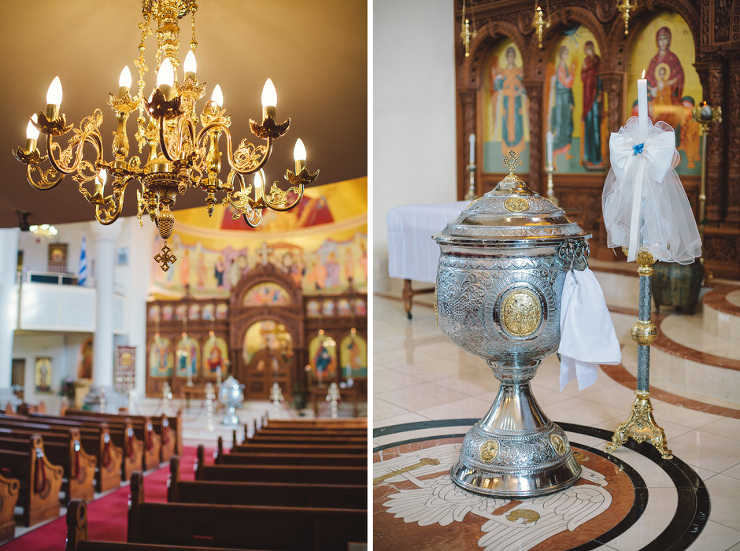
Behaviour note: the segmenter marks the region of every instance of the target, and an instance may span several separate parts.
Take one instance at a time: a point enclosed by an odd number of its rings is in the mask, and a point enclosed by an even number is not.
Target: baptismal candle
[[[547,153],[547,162],[548,166],[553,165],[553,135],[551,131],[548,131],[546,135]]]
[[[474,163],[475,165],[475,144],[476,138],[475,134],[470,134],[469,139],[470,152],[469,153],[469,164],[473,165]]]
[[[646,72],[643,69],[642,78],[638,79],[637,83],[638,97],[638,127],[642,136],[646,136],[648,125],[648,114],[647,91],[647,81],[644,77]]]

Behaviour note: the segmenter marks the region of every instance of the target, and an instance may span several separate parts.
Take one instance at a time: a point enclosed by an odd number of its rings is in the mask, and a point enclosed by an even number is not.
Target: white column
[[[15,228],[0,229],[0,408],[4,408],[8,401],[15,405],[21,402],[13,393],[11,387],[11,381],[14,331],[16,326],[18,311],[16,277],[17,265],[18,243],[20,230]]]
[[[114,346],[113,321],[115,264],[116,239],[120,232],[120,224],[105,226],[95,223],[92,232],[95,237],[94,276],[96,292],[96,323],[93,341],[93,363],[92,388],[86,403],[100,403],[100,390],[105,388],[106,402],[110,403],[108,397],[112,398],[113,388]]]

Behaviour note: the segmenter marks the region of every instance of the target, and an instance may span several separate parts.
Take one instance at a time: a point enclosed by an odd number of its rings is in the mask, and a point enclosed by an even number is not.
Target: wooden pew
[[[0,544],[6,540],[13,538],[15,533],[15,519],[14,514],[15,506],[18,500],[20,483],[18,479],[5,477],[0,474]]]
[[[59,493],[61,489],[63,476],[63,470],[61,466],[51,464],[45,454],[41,436],[33,436],[28,439],[27,449],[23,451],[0,449],[0,463],[12,478],[17,478],[20,484],[19,489],[18,504],[23,510],[21,518],[24,526],[31,526],[58,516],[60,511]]]
[[[161,543],[187,546],[196,543],[206,543],[214,547],[246,547],[295,551],[346,551],[348,542],[367,542],[367,510],[311,507],[194,504],[190,503],[145,503],[143,492],[143,478],[141,473],[134,473],[131,480],[131,492],[128,525],[128,542]]]
[[[298,444],[331,445],[341,446],[352,445],[367,445],[367,437],[337,436],[323,436],[319,435],[313,436],[308,435],[304,436],[285,436],[270,434],[263,434],[258,432],[251,438],[246,438],[243,444],[261,443],[270,444]]]
[[[59,426],[96,428],[95,427],[107,426],[111,441],[122,450],[122,461],[119,466],[122,480],[127,481],[133,472],[142,470],[143,462],[143,443],[135,436],[132,424],[128,422],[111,424],[106,420],[82,420],[69,417],[61,417],[49,415],[33,414],[26,418]]]
[[[135,420],[144,422],[150,418],[155,433],[159,435],[161,444],[160,463],[167,463],[174,454],[182,455],[182,414],[180,410],[175,417],[168,417],[164,414],[150,417],[141,415],[133,415],[127,412],[117,414],[87,411],[80,409],[68,408],[62,411],[63,415],[96,417],[105,419],[110,418],[114,419],[124,417],[128,417]]]
[[[62,466],[64,474],[63,489],[67,500],[72,499],[79,499],[92,500],[94,495],[94,487],[97,459],[86,453],[82,447],[78,429],[69,429],[68,434],[49,432],[41,432],[35,433],[42,437],[46,455],[51,463]],[[7,428],[0,428],[0,446],[4,449],[24,450],[27,446],[28,439],[35,434],[31,429]]]
[[[179,545],[169,545],[138,543],[95,541],[88,541],[87,516],[87,506],[84,500],[72,500],[68,507],[66,516],[67,530],[67,538],[65,551],[183,551],[183,547]],[[236,549],[188,546],[187,551],[236,551],[246,551],[242,548]]]
[[[367,456],[368,451],[366,444],[360,445],[324,445],[302,444],[262,444],[256,443],[236,444],[236,433],[234,430],[232,441],[232,453],[276,453],[291,456],[309,454],[339,454],[343,455],[347,454]],[[222,437],[218,436],[218,455],[223,454],[224,450]]]
[[[174,456],[170,461],[170,477],[168,483],[168,502],[250,505],[260,505],[343,508],[356,509],[363,509],[367,507],[367,484],[325,484],[303,483],[262,482],[184,481],[180,479],[180,457]]]
[[[368,425],[366,418],[350,418],[348,419],[270,419],[262,423],[262,428],[289,429],[289,430],[298,429],[314,428],[325,429],[358,429],[367,430]]]
[[[0,415],[0,427],[42,434],[53,433],[66,437],[72,429],[79,431],[82,448],[96,459],[97,466],[95,480],[95,490],[102,493],[119,487],[121,483],[121,467],[123,455],[122,449],[114,445],[110,436],[108,427],[105,423],[96,427],[69,426],[69,424],[57,425],[43,422],[26,417]]]
[[[367,482],[367,466],[324,466],[289,464],[283,465],[205,465],[205,455],[203,446],[199,445],[197,449],[196,480],[256,482],[314,483],[337,484],[362,484]]]
[[[112,427],[122,427],[127,431],[129,424],[133,429],[134,435],[142,444],[142,462],[136,470],[142,470],[147,471],[159,467],[161,462],[161,435],[155,432],[153,423],[150,417],[141,416],[133,417],[127,415],[92,413],[79,410],[77,414],[66,409],[63,418],[77,420],[85,422],[107,422]]]

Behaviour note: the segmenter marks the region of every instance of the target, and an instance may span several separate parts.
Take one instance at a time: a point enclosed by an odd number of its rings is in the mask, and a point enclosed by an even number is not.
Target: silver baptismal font
[[[581,468],[574,458],[566,433],[546,416],[533,396],[530,384],[542,359],[558,350],[560,339],[560,318],[561,296],[567,271],[586,269],[590,235],[568,219],[562,209],[530,189],[514,172],[520,161],[515,153],[511,151],[504,162],[510,172],[493,190],[471,204],[435,238],[441,249],[437,278],[436,303],[438,322],[443,332],[458,346],[486,360],[501,385],[488,413],[473,426],[464,438],[459,460],[450,471],[453,481],[463,488],[486,495],[510,497],[533,497],[564,489],[579,479]]]

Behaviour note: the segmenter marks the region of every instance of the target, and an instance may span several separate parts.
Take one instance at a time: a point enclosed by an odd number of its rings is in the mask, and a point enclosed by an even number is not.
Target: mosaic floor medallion
[[[483,496],[461,489],[452,482],[448,471],[457,460],[465,432],[476,420],[464,419],[408,424],[376,429],[373,474],[373,548],[377,551],[402,549],[432,551],[483,550],[487,551],[526,550],[544,551],[606,549],[684,550],[698,535],[709,516],[709,497],[701,479],[681,459],[665,460],[648,444],[629,443],[612,455],[602,451],[611,438],[611,432],[565,423],[559,424],[567,432],[577,460],[582,468],[582,477],[570,488],[550,495],[527,499],[494,498]]]

